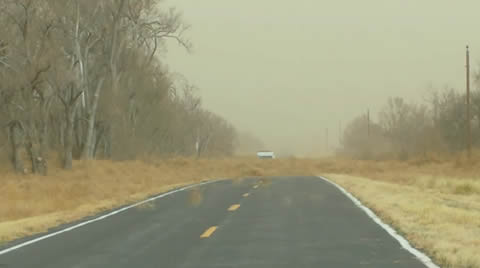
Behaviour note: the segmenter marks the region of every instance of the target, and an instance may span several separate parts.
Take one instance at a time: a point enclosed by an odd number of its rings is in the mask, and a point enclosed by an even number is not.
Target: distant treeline
[[[191,44],[184,34],[188,28],[179,12],[172,8],[165,8],[162,0],[0,0],[0,154],[7,155],[16,170],[21,171],[46,172],[49,154],[58,152],[65,168],[72,168],[72,159],[93,159],[98,158],[131,159],[141,155],[180,156],[231,155],[234,150],[235,129],[224,119],[204,109],[194,87],[185,80],[169,72],[157,56],[166,52],[167,39],[190,50]]]
[[[432,90],[422,103],[410,103],[399,97],[390,98],[379,114],[377,121],[369,120],[366,114],[360,115],[351,121],[344,130],[342,141],[342,148],[339,153],[363,159],[382,159],[387,158],[408,159],[409,157],[432,153],[449,153],[460,152],[466,150],[467,130],[466,92],[454,89],[446,88],[442,90]],[[480,88],[479,77],[477,73],[471,96],[471,115],[470,120],[471,124],[472,142],[473,147],[480,147]]]

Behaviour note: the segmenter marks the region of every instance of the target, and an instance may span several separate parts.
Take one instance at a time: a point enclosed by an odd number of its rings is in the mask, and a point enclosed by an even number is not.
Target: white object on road
[[[399,242],[402,247],[413,255],[429,268],[441,268],[435,264],[429,257],[422,252],[415,248],[411,246],[409,242],[402,236],[395,231],[392,227],[385,223],[371,210],[367,207],[362,204],[358,199],[339,185],[321,176],[317,176],[321,179],[331,184],[337,188],[350,199],[354,202],[353,203],[363,210],[373,221],[379,225],[391,235],[395,239]]]
[[[270,151],[261,151],[257,152],[257,157],[261,159],[266,159],[264,158],[270,159],[274,159],[275,157],[275,156],[274,152]]]

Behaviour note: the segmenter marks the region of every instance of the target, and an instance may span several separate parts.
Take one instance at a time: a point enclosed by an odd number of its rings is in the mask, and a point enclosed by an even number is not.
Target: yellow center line
[[[233,211],[237,210],[240,206],[240,204],[235,204],[231,206],[228,208],[228,211]]]
[[[202,238],[207,238],[211,236],[215,231],[218,227],[217,226],[213,226],[209,228],[199,237]]]
[[[255,189],[259,187],[258,185],[254,185],[253,188]]]
[[[249,195],[249,193],[245,193],[244,195],[243,193],[243,197],[248,197]]]

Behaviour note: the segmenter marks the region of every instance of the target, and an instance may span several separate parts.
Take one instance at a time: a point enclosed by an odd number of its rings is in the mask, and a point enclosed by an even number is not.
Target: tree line
[[[340,153],[358,158],[369,159],[389,158],[406,159],[413,156],[424,155],[429,153],[460,152],[466,149],[467,132],[466,93],[452,88],[432,89],[422,103],[409,102],[401,97],[393,97],[389,99],[378,115],[378,121],[369,120],[365,114],[360,115],[349,122],[344,131],[341,141],[342,146]],[[474,84],[475,88],[471,94],[471,119],[472,147],[480,147],[480,74],[476,74]]]
[[[228,155],[233,153],[236,132],[233,126],[223,118],[203,108],[196,88],[183,78],[170,72],[158,56],[166,52],[167,42],[174,42],[188,50],[192,47],[185,33],[189,27],[184,21],[181,13],[174,8],[165,7],[162,0],[0,0],[0,153],[8,156],[15,170],[42,173],[47,173],[49,155],[55,152],[59,154],[64,168],[72,169],[72,160],[102,158],[131,159],[141,155],[179,155],[183,156]]]

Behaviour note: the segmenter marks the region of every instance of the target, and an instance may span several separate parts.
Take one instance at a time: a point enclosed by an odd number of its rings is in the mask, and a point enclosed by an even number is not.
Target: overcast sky
[[[194,45],[193,53],[188,54],[184,50],[171,46],[166,58],[171,70],[182,73],[193,83],[199,87],[206,107],[230,120],[239,129],[251,132],[263,140],[268,147],[277,151],[291,151],[297,153],[310,153],[324,148],[325,129],[329,128],[331,143],[338,141],[338,122],[345,122],[370,108],[374,116],[390,96],[403,96],[410,100],[421,101],[430,85],[441,87],[447,84],[458,89],[464,89],[465,44],[470,44],[472,51],[472,61],[477,62],[480,54],[480,1],[468,0],[455,1],[447,0],[328,0],[298,0],[294,1],[272,0],[168,0],[167,4],[176,6],[183,11],[185,18],[193,27],[188,34]]]

